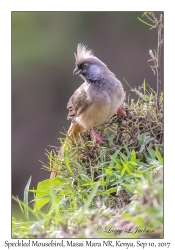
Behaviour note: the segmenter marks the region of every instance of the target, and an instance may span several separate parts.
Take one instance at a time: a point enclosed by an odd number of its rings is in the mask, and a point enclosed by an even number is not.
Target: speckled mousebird
[[[80,43],[77,48],[77,54],[75,54],[75,60],[76,67],[73,72],[74,76],[78,74],[83,78],[84,82],[74,93],[71,97],[67,105],[68,111],[69,109],[68,119],[72,119],[72,123],[68,132],[68,135],[74,134],[76,138],[78,132],[84,129],[90,131],[94,138],[100,145],[104,143],[103,142],[99,135],[92,128],[103,123],[107,121],[118,111],[125,115],[122,111],[120,107],[124,100],[125,95],[122,84],[101,60],[94,56],[93,51],[89,49],[84,45]]]

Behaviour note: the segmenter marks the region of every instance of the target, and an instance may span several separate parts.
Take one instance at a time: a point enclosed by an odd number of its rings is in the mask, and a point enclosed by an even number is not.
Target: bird
[[[77,139],[81,133],[87,130],[91,133],[95,141],[97,141],[101,146],[103,143],[103,139],[95,132],[94,127],[103,123],[109,120],[116,112],[126,116],[121,107],[125,97],[125,94],[123,86],[120,81],[116,78],[115,74],[108,69],[107,65],[94,55],[93,50],[89,49],[85,44],[79,43],[77,47],[77,53],[74,53],[75,57],[75,68],[73,71],[73,75],[79,75],[83,79],[84,83],[76,90],[70,98],[67,105],[68,113],[67,120],[71,119],[71,124],[67,134],[69,138],[73,136]],[[51,178],[55,177],[54,170],[50,177]],[[58,153],[59,156],[61,154],[61,150]]]
[[[98,134],[94,131],[93,127],[101,124],[109,120],[116,112],[118,109],[118,113],[122,113],[122,109],[120,107],[124,100],[125,95],[123,87],[121,83],[102,61],[95,56],[94,57],[93,51],[83,44],[79,43],[77,47],[77,53],[78,54],[74,53],[75,57],[75,68],[73,72],[74,75],[80,75],[84,82],[73,94],[69,100],[67,107],[69,111],[67,119],[71,119],[72,121],[68,134],[71,135],[77,136],[77,133],[80,129],[80,133],[84,129],[90,131],[94,138],[101,146],[103,143],[103,141]]]

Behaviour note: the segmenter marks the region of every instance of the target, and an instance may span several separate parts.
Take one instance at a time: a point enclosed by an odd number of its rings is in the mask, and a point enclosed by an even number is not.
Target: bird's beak
[[[73,72],[74,75],[79,74],[80,74],[81,70],[82,69],[80,69],[77,67],[76,67]]]

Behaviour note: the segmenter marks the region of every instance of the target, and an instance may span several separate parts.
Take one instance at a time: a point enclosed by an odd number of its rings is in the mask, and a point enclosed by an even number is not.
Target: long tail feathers
[[[81,138],[80,137],[79,134],[81,134],[84,130],[84,128],[77,123],[76,122],[72,122],[67,134],[68,134],[68,137],[72,137],[72,136],[77,139]]]
[[[72,122],[68,131],[67,135],[70,140],[72,137],[78,140],[79,138],[80,140],[80,136],[79,136],[82,132],[83,134],[84,128],[77,123],[76,122]],[[50,179],[55,178],[57,174],[56,167],[53,166],[53,167],[52,171],[50,175]],[[58,152],[58,156],[59,160],[61,158],[63,158],[63,152],[64,146],[63,144]]]

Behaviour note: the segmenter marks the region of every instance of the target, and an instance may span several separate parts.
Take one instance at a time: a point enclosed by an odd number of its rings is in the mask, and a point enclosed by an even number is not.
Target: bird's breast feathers
[[[92,127],[103,123],[111,118],[115,113],[122,103],[124,98],[124,94],[123,89],[121,84],[121,86],[117,84],[111,89],[109,88],[105,91],[101,89],[97,88],[92,85],[87,83],[88,84],[84,84],[84,90],[86,94],[86,98],[89,103],[89,105],[85,111],[81,113],[75,118],[76,122],[77,122],[85,128],[88,129],[92,128]]]

